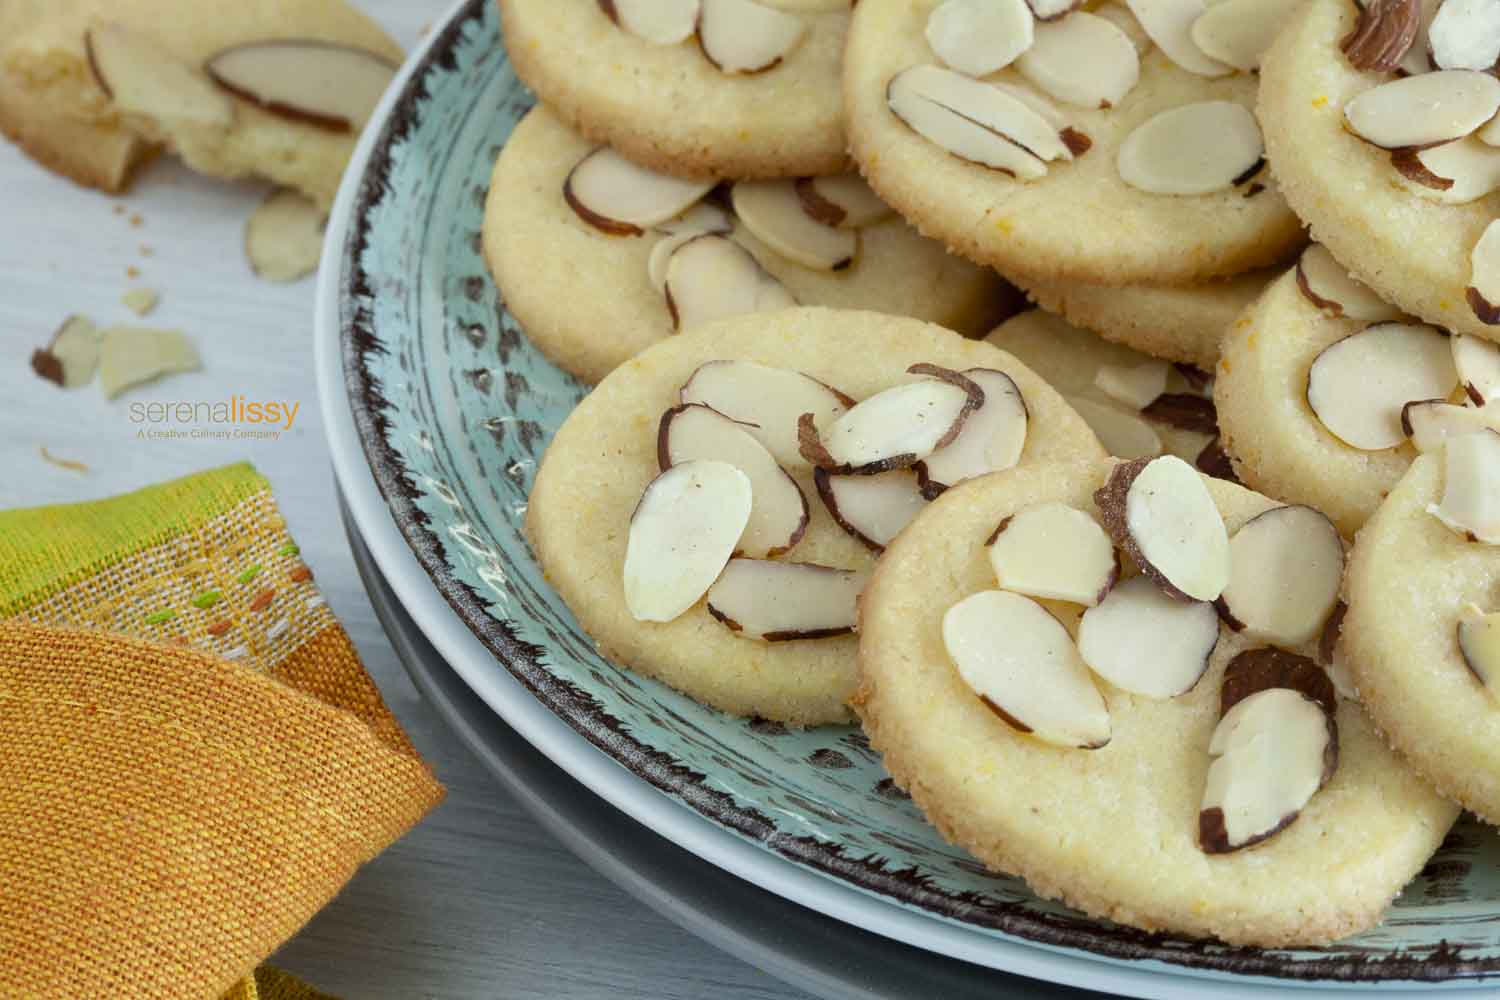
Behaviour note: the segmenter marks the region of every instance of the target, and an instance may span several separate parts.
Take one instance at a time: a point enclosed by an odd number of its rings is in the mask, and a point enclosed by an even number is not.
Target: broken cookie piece
[[[295,191],[283,189],[269,194],[247,221],[244,240],[246,256],[254,273],[265,280],[276,282],[292,282],[316,271],[322,254],[326,215],[312,200]]]

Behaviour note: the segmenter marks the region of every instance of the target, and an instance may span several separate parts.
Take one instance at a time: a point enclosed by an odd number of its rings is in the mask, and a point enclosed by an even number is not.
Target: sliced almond
[[[1403,410],[1402,417],[1403,428],[1416,449],[1422,453],[1439,451],[1451,439],[1489,429],[1500,430],[1500,420],[1488,409],[1450,403],[1445,400],[1424,400],[1407,403]]]
[[[1192,38],[1192,27],[1208,10],[1203,0],[1126,0],[1128,6],[1147,34],[1172,62],[1188,72],[1207,77],[1219,77],[1233,72],[1231,67],[1208,56]]]
[[[1364,0],[1358,7],[1358,20],[1354,30],[1340,42],[1340,47],[1355,69],[1385,73],[1401,67],[1418,64],[1422,66],[1413,72],[1427,72],[1425,45],[1418,60],[1411,57],[1422,22],[1422,0]]]
[[[985,81],[990,85],[1014,97],[1033,110],[1044,120],[1061,134],[1068,128],[1068,119],[1059,108],[1048,99],[1024,83],[1018,83],[1003,79]]]
[[[94,79],[116,107],[126,112],[197,125],[226,128],[234,121],[234,103],[213,86],[212,82],[195,68],[183,62],[148,36],[115,23],[103,23],[92,26],[85,34],[85,49]]]
[[[716,319],[756,312],[778,310],[796,305],[796,301],[777,278],[766,272],[748,251],[723,236],[699,235],[677,247],[667,262],[664,286],[668,307],[676,330],[687,329]]]
[[[1296,281],[1303,295],[1316,306],[1333,316],[1372,322],[1390,321],[1399,317],[1399,311],[1385,302],[1369,287],[1356,279],[1341,265],[1323,245],[1315,243],[1309,246],[1299,258],[1296,270]]]
[[[1158,432],[1136,414],[1114,406],[1102,404],[1083,397],[1067,397],[1067,401],[1089,426],[1109,454],[1122,459],[1133,459],[1160,455],[1165,448]]]
[[[967,419],[961,431],[953,441],[921,461],[918,470],[924,494],[931,499],[948,487],[973,477],[1010,468],[1019,462],[1026,440],[1028,425],[1028,411],[1018,388],[1010,377],[1003,372],[987,369],[969,369],[962,374],[983,390],[983,402]]]
[[[1471,278],[1466,293],[1468,303],[1475,316],[1483,323],[1490,325],[1500,325],[1500,219],[1489,224],[1471,252]]]
[[[600,147],[587,155],[575,165],[564,181],[563,194],[567,203],[584,222],[610,235],[639,236],[645,229],[682,215],[712,189],[717,182],[684,180],[638,166],[607,147]]]
[[[1500,0],[1442,0],[1428,29],[1428,40],[1432,61],[1439,69],[1490,72],[1500,63]]]
[[[1096,749],[1108,743],[1111,732],[1108,709],[1066,629],[1038,603],[1020,595],[994,590],[971,595],[949,609],[942,622],[944,644],[961,678],[1008,726],[1045,742],[1064,747]]]
[[[1465,609],[1457,627],[1457,640],[1461,655],[1467,667],[1492,698],[1500,699],[1500,614],[1487,614],[1472,604]]]
[[[838,271],[851,265],[858,248],[858,237],[854,230],[835,228],[817,221],[806,212],[793,179],[738,181],[731,187],[731,201],[736,215],[751,233],[782,257],[807,268],[824,271]]]
[[[1259,68],[1262,54],[1267,50],[1281,28],[1305,0],[1223,0],[1213,4],[1192,23],[1190,38],[1206,56],[1242,71],[1253,72]]]
[[[778,465],[769,451],[742,425],[702,404],[682,404],[666,411],[660,421],[658,435],[658,461],[662,471],[692,460],[716,460],[731,463],[749,478],[754,499],[750,517],[738,544],[737,552],[752,558],[770,558],[787,552],[801,540],[808,523],[809,513],[806,499],[794,479]]]
[[[1122,2],[1111,0],[1093,9],[1092,14],[1109,21],[1121,30],[1131,41],[1140,57],[1152,48],[1153,43],[1133,13]]]
[[[1469,540],[1489,544],[1500,544],[1500,432],[1488,428],[1482,432],[1449,439],[1444,447],[1445,479],[1441,504],[1429,506],[1429,511],[1455,531],[1466,536]]]
[[[878,555],[928,503],[919,486],[917,476],[909,470],[897,470],[870,476],[833,474],[823,469],[816,469],[815,482],[824,506],[838,525]]]
[[[956,440],[968,419],[984,403],[984,392],[978,385],[958,373],[921,365],[912,366],[916,374],[943,373],[943,377],[926,378],[889,388],[859,403],[835,420],[825,433],[821,433],[806,416],[798,423],[801,454],[813,465],[841,474],[871,475],[899,468],[908,468]]]
[[[816,564],[733,558],[707,593],[707,608],[710,614],[738,636],[770,642],[827,638],[853,633],[857,619],[857,599],[868,581],[868,573],[843,570]]]
[[[1140,414],[1147,418],[1183,430],[1201,434],[1214,435],[1218,434],[1216,406],[1211,398],[1191,393],[1164,393],[1142,409]]]
[[[1396,447],[1406,439],[1399,419],[1407,401],[1447,397],[1458,382],[1446,333],[1426,325],[1391,322],[1372,325],[1325,348],[1312,363],[1308,376],[1307,401],[1313,412],[1328,431],[1352,448],[1370,451]]]
[[[1018,59],[1017,68],[1023,77],[1055,99],[1086,108],[1105,108],[1117,105],[1139,80],[1139,57],[1134,44],[1122,30],[1110,21],[1084,11],[1078,11],[1060,20],[1037,26],[1034,44]]]
[[[269,112],[288,119],[336,131],[359,131],[365,126],[399,67],[383,56],[365,49],[319,40],[290,38],[243,44],[219,52],[208,59],[204,69],[222,89]]]
[[[1364,92],[1348,101],[1344,109],[1345,125],[1350,132],[1367,142],[1385,149],[1432,146],[1456,140],[1478,129],[1500,109],[1500,80],[1487,74],[1466,70],[1443,70],[1386,82]]]
[[[659,293],[665,293],[667,265],[676,249],[694,237],[701,235],[730,235],[734,228],[734,220],[726,211],[708,202],[698,202],[682,215],[654,227],[663,236],[653,245],[648,260],[648,279]]]
[[[800,44],[807,32],[807,24],[801,17],[749,0],[702,0],[697,30],[702,53],[720,71],[730,75],[760,73],[775,67]]]
[[[81,314],[68,317],[54,334],[48,347],[34,351],[31,360],[32,369],[39,376],[64,388],[76,388],[92,382],[99,361],[101,348],[99,331],[91,320]]]
[[[895,76],[887,87],[887,103],[893,113],[916,132],[959,158],[1012,174],[1021,179],[1035,179],[1047,174],[1046,160],[1071,157],[1055,129],[1032,108],[1008,92],[936,66],[914,66]],[[1040,151],[1025,146],[1028,136],[1042,146]],[[1047,142],[1044,131],[1053,137]]]
[[[1337,530],[1325,515],[1311,507],[1297,505],[1274,508],[1245,523],[1230,540],[1230,579],[1216,605],[1227,625],[1254,641],[1295,647],[1318,636],[1337,601],[1344,568],[1344,547]]]
[[[1105,486],[1094,495],[1108,534],[1132,557],[1143,573],[1173,596],[1191,600],[1211,601],[1219,597],[1230,578],[1230,562],[1228,537],[1224,522],[1201,476],[1192,466],[1171,454],[1152,459],[1139,459],[1116,466]]]
[[[761,441],[784,468],[803,469],[809,465],[800,455],[798,421],[803,414],[812,413],[815,425],[823,431],[856,402],[847,395],[801,372],[737,360],[715,360],[701,365],[680,390],[681,402],[704,404],[742,424]]]
[[[244,243],[246,255],[255,274],[268,281],[279,282],[295,281],[316,271],[322,253],[326,216],[316,203],[299,193],[286,188],[271,193],[252,214],[246,225]]]
[[[1427,199],[1447,204],[1465,204],[1482,198],[1500,189],[1500,150],[1471,135],[1455,141],[1426,149],[1392,151],[1392,162],[1408,183],[1408,189]]]
[[[1085,0],[1028,0],[1028,4],[1037,20],[1045,22],[1058,20],[1081,6]]]
[[[1120,689],[1155,699],[1173,698],[1192,689],[1205,672],[1220,635],[1219,620],[1209,602],[1185,601],[1169,596],[1146,576],[1136,576],[1117,584],[1098,605],[1084,612],[1078,627],[1078,650],[1091,670]]]
[[[130,327],[112,327],[99,333],[101,339],[98,370],[101,388],[107,399],[114,399],[128,389],[168,375],[199,370],[202,361],[191,341],[183,333],[176,331]]]
[[[1487,144],[1493,146],[1500,146],[1500,115],[1497,115],[1474,133],[1475,137]]]
[[[803,178],[796,181],[796,189],[805,212],[815,220],[825,225],[849,229],[857,229],[880,222],[894,214],[892,209],[881,200],[861,177],[855,174],[841,174],[815,178]]]
[[[1023,509],[1003,520],[987,544],[990,561],[1001,589],[1038,598],[1061,600],[1092,607],[1102,601],[1119,576],[1119,565],[1113,544],[1093,516],[1062,503],[1045,503]]]
[[[1454,334],[1451,339],[1454,366],[1460,383],[1469,399],[1477,406],[1484,406],[1500,395],[1500,344],[1468,334]]]
[[[752,487],[748,476],[727,462],[703,460],[675,465],[651,481],[632,515],[623,572],[625,601],[632,616],[639,621],[665,622],[674,620],[698,602],[722,572],[750,520],[752,505]]]
[[[1174,195],[1198,195],[1229,189],[1256,169],[1263,159],[1264,147],[1261,132],[1252,112],[1236,102],[1212,101],[1179,106],[1159,113],[1135,128],[1122,142],[1117,159],[1118,174],[1128,185],[1150,193]]]
[[[1033,44],[1034,18],[1025,0],[945,0],[929,13],[925,33],[929,46],[942,62],[953,69],[973,77],[986,76],[1010,64]]]
[[[1165,392],[1170,368],[1166,363],[1153,358],[1136,365],[1121,365],[1105,364],[1100,366],[1095,377],[1095,386],[1111,398],[1138,410],[1146,408]]]
[[[673,45],[691,38],[696,30],[699,13],[699,0],[598,0],[600,8],[611,20],[628,33],[651,43],[661,45]]]

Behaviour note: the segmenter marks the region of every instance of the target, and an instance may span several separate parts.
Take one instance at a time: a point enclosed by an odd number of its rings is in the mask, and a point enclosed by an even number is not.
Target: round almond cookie
[[[1359,535],[1352,552],[1345,587],[1349,608],[1343,622],[1339,653],[1373,718],[1407,760],[1439,789],[1488,822],[1500,823],[1500,715],[1494,617],[1500,572],[1500,548],[1467,537],[1431,510],[1451,507],[1454,484],[1495,451],[1492,446],[1419,456]]]
[[[1279,277],[1230,329],[1216,373],[1214,395],[1224,445],[1242,482],[1272,497],[1319,507],[1350,537],[1370,517],[1419,451],[1447,432],[1423,433],[1433,406],[1440,421],[1451,417],[1461,424],[1480,420],[1482,410],[1452,404],[1463,396],[1455,369],[1455,345],[1445,332],[1409,319],[1352,279],[1320,245],[1311,247],[1297,267]],[[1408,425],[1406,403],[1421,403],[1414,427]]]
[[[804,725],[848,721],[847,701],[855,686],[854,598],[882,548],[923,505],[939,467],[955,482],[954,459],[985,459],[979,469],[1104,456],[1087,426],[1040,377],[997,348],[913,319],[865,312],[804,308],[710,323],[653,346],[612,373],[569,416],[547,450],[529,500],[527,535],[548,578],[607,656],[724,711]],[[925,473],[893,453],[874,456],[884,474],[854,474],[838,468],[815,473],[799,441],[798,419],[803,412],[841,462],[863,462],[845,446],[879,444],[888,433],[907,459],[925,455]],[[918,440],[930,429],[944,435],[957,414],[968,429],[951,441]],[[963,382],[983,386],[982,404],[974,410],[967,390],[952,395]],[[736,477],[751,479],[749,521],[742,521],[745,497]],[[920,372],[970,373],[951,383]]]
[[[574,128],[596,143],[606,143],[641,165],[682,176],[751,178],[811,176],[837,173],[848,168],[838,84],[841,56],[849,22],[849,0],[500,0],[505,45],[519,77]]]
[[[533,342],[562,368],[594,383],[625,360],[702,316],[803,303],[910,315],[980,337],[1000,316],[1003,283],[994,273],[964,261],[918,233],[876,199],[855,175],[798,182],[783,180],[747,182],[711,192],[709,182],[688,186],[637,168],[592,146],[541,105],[519,122],[497,162],[488,197],[483,234],[486,255],[507,304]],[[752,293],[735,300],[726,273],[709,258],[696,277],[688,267],[673,275],[671,257],[698,232],[708,235]],[[655,186],[668,198],[653,218],[672,213],[654,224],[623,224],[607,214],[634,212]],[[804,193],[814,210],[845,212],[839,227],[809,217]],[[821,190],[849,207],[847,211],[817,193]],[[672,309],[665,294],[669,284],[676,293]],[[687,255],[707,248],[701,241],[688,248]],[[611,163],[623,174],[617,178],[607,172]]]
[[[1188,283],[1238,273],[1280,260],[1302,240],[1300,224],[1262,169],[1262,139],[1253,115],[1257,78],[1207,57],[1188,32],[1190,24],[1161,4],[1136,4],[1152,12],[1145,28],[1120,4],[1072,10],[1050,20],[1036,22],[1024,0],[977,4],[969,0],[868,0],[856,6],[844,66],[845,112],[852,154],[875,190],[920,229],[958,252],[1024,282],[1078,281],[1107,285]],[[1261,6],[1240,4],[1230,11],[1259,19]]]
[[[1480,239],[1500,211],[1500,151],[1483,140],[1500,141],[1491,128],[1479,128],[1500,103],[1500,82],[1467,71],[1432,72],[1431,44],[1422,28],[1405,52],[1375,52],[1363,42],[1348,55],[1340,47],[1360,22],[1359,8],[1350,0],[1309,0],[1265,56],[1259,107],[1271,168],[1288,201],[1339,261],[1383,296],[1412,314],[1448,329],[1499,339],[1500,330],[1477,315],[1467,290],[1476,282],[1471,259]],[[1451,98],[1440,92],[1450,86],[1486,105],[1478,111],[1458,108],[1446,115]],[[1416,15],[1416,4],[1371,4],[1389,18]],[[1391,99],[1398,102],[1390,115],[1403,126],[1386,135],[1376,124]],[[1458,134],[1402,135],[1402,128],[1420,129],[1440,122]],[[1422,0],[1423,22],[1430,21],[1439,0]],[[1390,35],[1397,25],[1369,25]],[[1400,103],[1408,95],[1420,100],[1414,107]],[[1356,130],[1363,128],[1374,140],[1362,138]],[[1420,88],[1436,88],[1429,97]],[[1467,5],[1453,4],[1455,14]]]
[[[1131,926],[1269,948],[1321,944],[1370,927],[1441,842],[1459,812],[1404,765],[1354,701],[1338,696],[1306,638],[1334,606],[1343,559],[1336,532],[1309,507],[1287,507],[1232,484],[1199,476],[1177,458],[1128,463],[1033,466],[967,483],[938,498],[886,552],[861,602],[860,687],[853,704],[886,766],[941,832],[994,869],[1022,876],[1038,894]],[[1209,603],[1169,598],[1158,578],[1211,594],[1227,578],[1220,600],[1259,622],[1238,634],[1220,626]],[[1126,575],[1100,598],[1088,593],[1119,542],[1151,556],[1152,575]],[[1019,530],[1034,538],[1053,528],[1050,548],[1006,537]],[[1173,526],[1193,521],[1195,541],[1173,543]],[[1182,517],[1161,518],[1152,496]]]

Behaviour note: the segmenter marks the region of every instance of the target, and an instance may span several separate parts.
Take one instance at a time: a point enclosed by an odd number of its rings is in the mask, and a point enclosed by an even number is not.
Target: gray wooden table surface
[[[347,890],[280,952],[277,962],[347,1000],[509,997],[789,998],[805,995],[710,947],[649,910],[577,861],[512,802],[422,702],[385,640],[360,584],[340,526],[310,363],[313,282],[278,287],[253,278],[241,252],[242,226],[265,189],[205,181],[167,160],[148,168],[128,197],[110,198],[48,175],[0,139],[0,505],[7,508],[103,497],[246,458],[268,476],[304,555],[390,704],[449,789],[449,798],[420,827],[359,873]],[[190,333],[205,359],[202,373],[176,377],[107,403],[95,387],[66,393],[32,376],[26,360],[68,313],[84,313],[103,323],[137,321],[118,301],[131,285],[157,289],[163,302],[146,323]],[[221,399],[235,393],[301,402],[293,430],[276,442],[138,441],[127,411],[131,401]],[[447,5],[446,0],[361,0],[409,48]],[[84,475],[42,461],[39,448],[90,466]]]

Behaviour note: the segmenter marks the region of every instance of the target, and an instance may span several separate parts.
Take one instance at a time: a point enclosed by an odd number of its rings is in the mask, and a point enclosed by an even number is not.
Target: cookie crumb
[[[139,317],[144,317],[153,311],[159,302],[160,296],[157,291],[145,288],[132,288],[124,293],[121,297],[121,302]]]
[[[142,243],[139,247],[140,254],[145,257],[154,257],[155,251],[153,247]]]
[[[133,227],[140,228],[144,223],[144,217],[138,213],[130,215],[129,224]]]
[[[139,278],[141,275],[141,271],[133,265],[127,267],[126,271],[127,277],[133,280]]]

